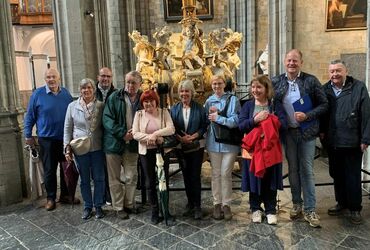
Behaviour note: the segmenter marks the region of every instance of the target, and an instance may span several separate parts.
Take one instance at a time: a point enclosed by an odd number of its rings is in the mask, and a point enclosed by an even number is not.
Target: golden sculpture
[[[168,103],[171,105],[176,97],[177,87],[178,83],[185,79],[189,79],[193,81],[200,102],[204,101],[212,91],[209,80],[215,74],[224,74],[229,81],[234,81],[234,75],[241,62],[237,52],[241,46],[242,34],[225,28],[214,30],[204,39],[202,30],[197,26],[202,23],[196,16],[196,11],[195,0],[182,0],[183,19],[178,23],[182,25],[182,34],[174,33],[166,26],[156,30],[153,36],[156,42],[155,46],[150,44],[147,37],[134,30],[129,36],[136,45],[133,49],[138,61],[136,66],[136,70],[140,71],[143,76],[144,82],[143,89],[158,88],[159,84],[167,83],[170,88],[170,97]]]

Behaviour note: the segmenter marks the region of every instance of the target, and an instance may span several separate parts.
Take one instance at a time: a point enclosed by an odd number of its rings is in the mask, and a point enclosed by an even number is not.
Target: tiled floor
[[[116,217],[109,207],[105,207],[108,215],[102,220],[91,219],[87,221],[81,220],[82,205],[63,205],[57,204],[57,209],[51,212],[35,207],[28,201],[12,206],[0,209],[0,249],[147,249],[303,249],[370,249],[370,200],[364,191],[363,204],[363,213],[364,223],[358,226],[350,224],[346,218],[331,217],[326,214],[327,209],[335,203],[332,186],[321,186],[316,188],[317,200],[317,211],[321,217],[322,228],[312,228],[302,219],[293,222],[289,219],[290,199],[290,192],[288,188],[279,193],[279,222],[277,226],[269,226],[265,221],[261,224],[251,224],[248,201],[248,194],[236,190],[233,195],[232,209],[234,216],[231,221],[216,221],[211,218],[212,204],[211,191],[202,191],[202,205],[204,212],[204,219],[200,221],[182,217],[186,202],[185,193],[181,191],[174,191],[170,193],[170,202],[172,214],[176,215],[176,222],[174,226],[169,227],[162,223],[156,226],[150,225],[150,213],[149,208],[145,206],[144,212],[137,215],[131,215],[129,220],[121,220]],[[316,159],[315,165],[316,183],[331,182],[325,162]],[[209,166],[205,163],[202,173],[203,187],[210,187]],[[183,187],[182,177],[180,173],[171,178],[171,187]],[[240,187],[240,181],[234,177],[234,187]]]

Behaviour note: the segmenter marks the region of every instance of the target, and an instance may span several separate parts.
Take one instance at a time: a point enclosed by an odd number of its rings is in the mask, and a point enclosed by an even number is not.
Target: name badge
[[[304,101],[302,97],[300,100],[300,104],[303,105],[304,103]]]

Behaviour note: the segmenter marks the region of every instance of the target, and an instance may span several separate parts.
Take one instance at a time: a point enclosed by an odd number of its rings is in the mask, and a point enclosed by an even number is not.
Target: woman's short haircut
[[[141,94],[140,101],[141,106],[143,106],[143,102],[150,100],[148,101],[154,100],[156,103],[157,107],[159,107],[160,103],[159,97],[157,93],[153,90],[147,90],[145,91]]]
[[[187,79],[188,80],[184,80],[179,83],[178,90],[178,92],[179,94],[182,89],[189,90],[190,90],[192,94],[192,96],[193,98],[196,93],[194,86],[192,81]]]
[[[81,80],[79,86],[80,91],[83,87],[84,87],[89,84],[91,84],[93,89],[94,93],[96,92],[96,86],[93,80],[89,78],[85,78]]]
[[[226,85],[226,79],[224,75],[222,74],[215,74],[217,75],[213,75],[210,79],[210,81],[211,85],[213,81],[216,80],[222,80]]]
[[[250,83],[252,86],[252,83],[257,81],[258,82],[266,88],[266,95],[268,100],[270,100],[272,99],[274,95],[274,91],[272,86],[272,82],[271,81],[267,75],[259,75],[252,79]]]

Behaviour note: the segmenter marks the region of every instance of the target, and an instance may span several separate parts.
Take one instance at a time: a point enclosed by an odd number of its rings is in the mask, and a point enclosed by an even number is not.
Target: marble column
[[[22,138],[22,118],[23,110],[20,104],[20,100],[18,92],[18,86],[15,59],[13,34],[10,11],[9,0],[0,0],[0,35],[0,69],[0,148],[0,206],[4,206],[21,201],[23,193],[26,196],[26,187],[25,183]]]

